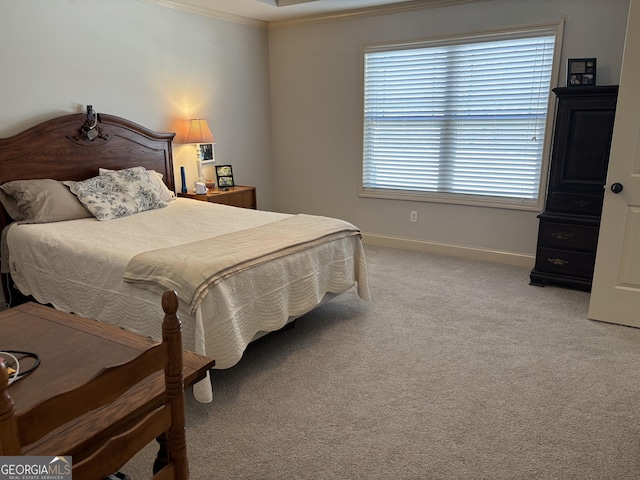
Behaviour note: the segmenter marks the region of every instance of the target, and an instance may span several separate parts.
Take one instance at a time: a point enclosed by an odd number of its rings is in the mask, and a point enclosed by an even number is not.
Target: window
[[[558,73],[553,61],[557,32],[555,27],[444,41],[364,47],[363,195],[399,198],[423,198],[477,204],[492,204],[532,209],[538,207],[546,146],[545,137],[551,80]]]

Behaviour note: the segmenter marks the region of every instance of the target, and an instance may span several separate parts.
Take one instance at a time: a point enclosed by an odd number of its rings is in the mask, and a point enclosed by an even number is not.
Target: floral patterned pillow
[[[99,220],[103,221],[127,216],[138,212],[165,207],[167,203],[162,200],[158,194],[147,171],[142,166],[116,171],[90,178],[83,181],[67,181],[63,182],[88,210]]]

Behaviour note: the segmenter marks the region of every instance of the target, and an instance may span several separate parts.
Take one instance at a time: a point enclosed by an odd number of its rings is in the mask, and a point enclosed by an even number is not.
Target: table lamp
[[[185,143],[188,144],[195,144],[197,156],[198,178],[198,182],[204,182],[202,171],[202,160],[214,160],[213,155],[213,145],[216,141],[205,119],[191,119]]]

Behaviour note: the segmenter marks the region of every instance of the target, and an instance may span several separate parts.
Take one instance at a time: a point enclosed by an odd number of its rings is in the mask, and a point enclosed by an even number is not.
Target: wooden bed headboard
[[[83,129],[88,121],[87,114],[80,113],[57,117],[39,124],[11,137],[0,139],[0,183],[16,180],[49,178],[59,180],[83,180],[98,175],[99,168],[118,169],[140,166],[157,171],[163,175],[163,180],[170,190],[175,191],[173,167],[172,148],[173,133],[157,133],[123,118],[105,114],[97,114],[96,132],[101,132],[100,136],[90,140]],[[9,220],[4,209],[0,204],[0,223],[3,229]]]

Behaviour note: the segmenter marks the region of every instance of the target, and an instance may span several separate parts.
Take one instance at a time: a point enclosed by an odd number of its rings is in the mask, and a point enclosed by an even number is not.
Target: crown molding
[[[275,0],[276,2],[277,7],[296,5],[303,3],[309,3],[307,2],[318,1],[316,0]]]
[[[210,8],[192,5],[187,5],[169,0],[141,0],[147,3],[155,4],[161,6],[196,14],[250,26],[265,29],[268,27],[268,22],[260,20],[233,14]]]
[[[434,8],[438,8],[478,2],[488,0],[415,0],[407,2],[379,6],[360,8],[325,14],[320,14],[290,19],[270,21],[267,28],[272,29],[300,26],[308,24],[352,19],[353,18],[406,12]]]
[[[316,23],[344,20],[360,17],[407,12],[435,8],[445,7],[478,2],[488,0],[415,0],[407,2],[371,7],[358,8],[338,12],[312,15],[283,20],[265,21],[233,14],[202,6],[192,5],[170,0],[140,0],[148,3],[205,16],[259,28],[271,29],[284,28]]]

